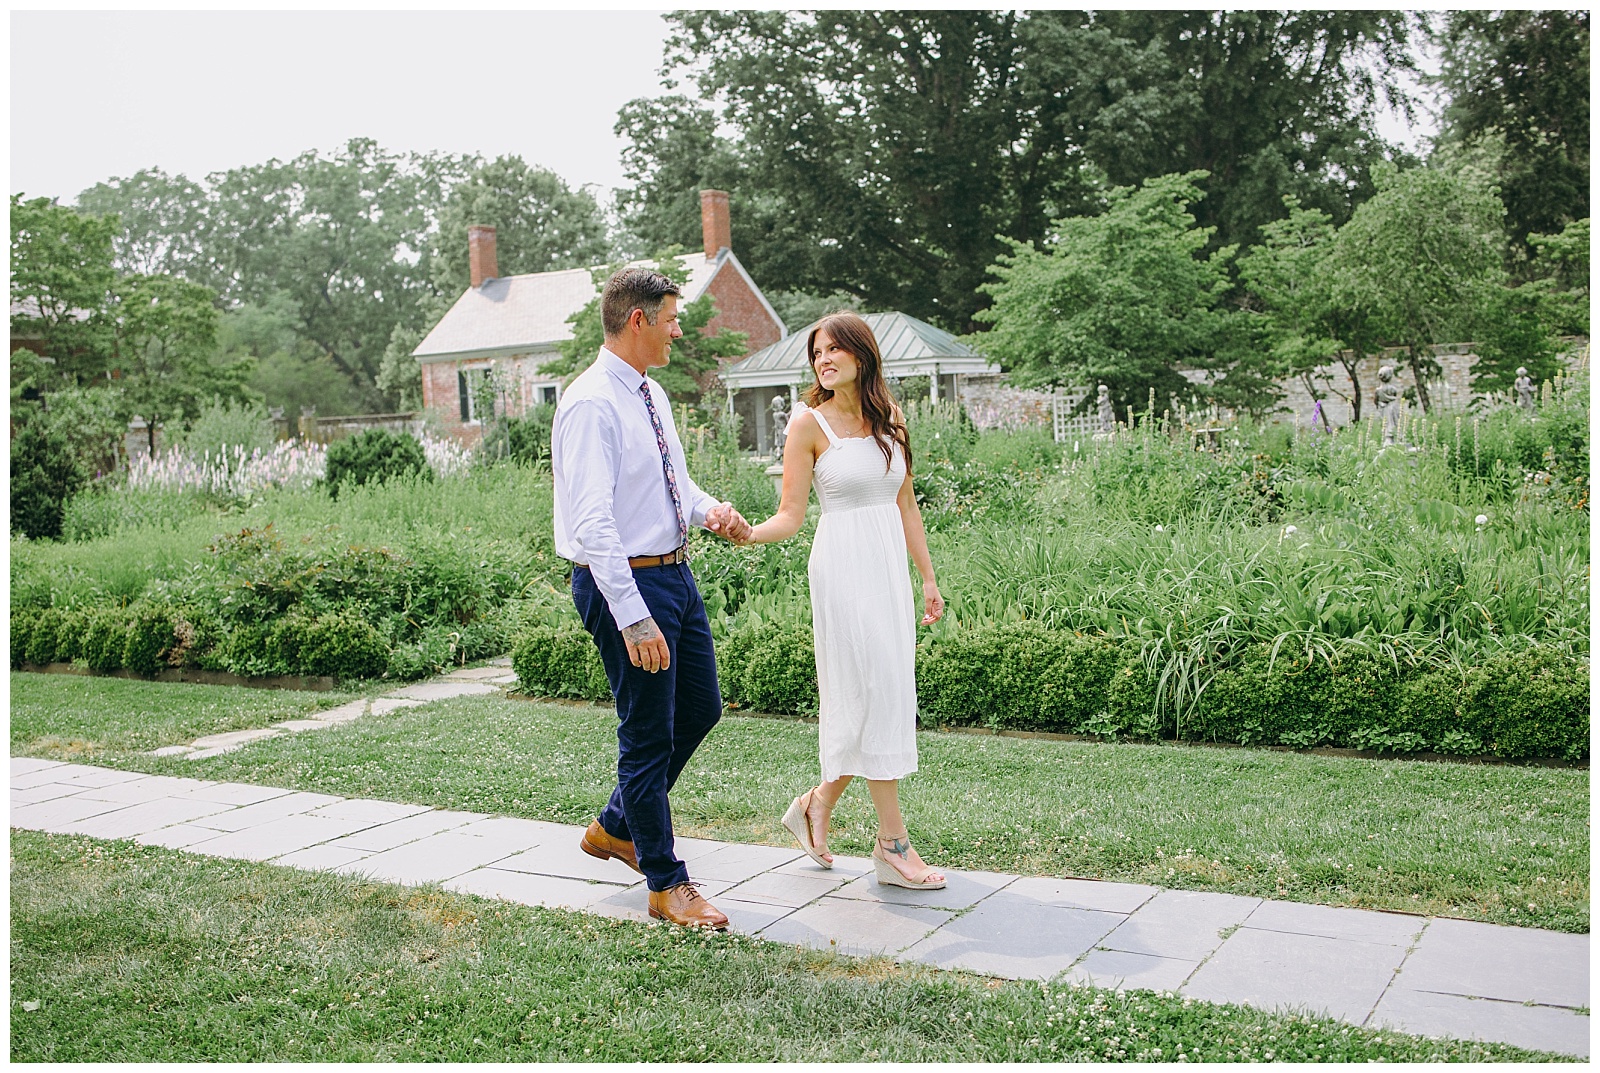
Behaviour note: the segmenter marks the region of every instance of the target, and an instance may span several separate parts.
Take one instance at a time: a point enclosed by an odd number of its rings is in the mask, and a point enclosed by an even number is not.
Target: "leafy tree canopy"
[[[1162,403],[1173,393],[1186,398],[1194,388],[1179,367],[1225,370],[1236,330],[1222,300],[1230,287],[1228,265],[1236,249],[1230,246],[1205,254],[1212,229],[1198,226],[1188,206],[1204,196],[1198,184],[1204,173],[1156,177],[1137,188],[1114,188],[1104,214],[1059,219],[1046,249],[1017,241],[990,271],[999,278],[983,286],[994,302],[977,317],[993,327],[972,341],[1004,364],[1018,385],[1106,383],[1120,409],[1145,407],[1150,389]]]
[[[1386,12],[860,12],[698,12],[677,13],[666,64],[669,74],[694,79],[707,106],[674,96],[628,104],[617,127],[634,142],[625,161],[634,188],[618,198],[624,219],[638,234],[692,245],[698,238],[695,190],[709,183],[732,192],[734,246],[770,289],[851,293],[869,307],[900,309],[958,331],[972,328],[984,269],[1014,241],[1038,242],[1055,218],[1100,212],[1110,183],[1132,186],[1153,175],[1205,169],[1208,197],[1197,210],[1214,247],[1251,240],[1288,192],[1342,220],[1369,189],[1368,171],[1387,149],[1373,133],[1376,108],[1390,101],[1408,105],[1395,74],[1408,65],[1409,20]]]
[[[1442,132],[1442,141],[1474,143],[1489,139],[1499,142],[1498,178],[1507,212],[1507,224],[1515,250],[1523,259],[1532,255],[1530,234],[1556,235],[1569,223],[1588,217],[1590,116],[1589,11],[1581,10],[1458,11],[1447,14],[1440,38],[1444,60],[1440,80],[1450,97]]]
[[[105,372],[113,345],[112,324],[106,313],[116,275],[112,265],[113,243],[119,225],[115,218],[99,219],[80,214],[47,198],[25,199],[19,194],[10,199],[11,244],[10,261],[11,337],[26,340],[48,361],[40,362],[14,355],[13,364],[23,360],[27,366],[19,378],[14,372],[13,381],[29,378],[38,389],[85,383]]]

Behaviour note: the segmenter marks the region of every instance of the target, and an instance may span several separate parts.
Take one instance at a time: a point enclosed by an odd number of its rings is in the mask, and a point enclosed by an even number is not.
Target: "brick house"
[[[558,353],[559,344],[573,337],[567,320],[593,298],[597,290],[589,268],[498,277],[494,227],[474,226],[468,232],[470,286],[413,351],[421,366],[423,406],[438,421],[444,433],[471,447],[482,439],[481,387],[484,376],[493,376],[496,411],[516,416],[539,404],[556,402],[563,387],[559,378],[541,373],[539,368]],[[682,300],[683,305],[709,293],[718,311],[705,330],[711,334],[725,328],[747,333],[751,352],[787,337],[787,328],[732,251],[728,193],[709,189],[701,192],[704,250],[679,257],[689,276]]]

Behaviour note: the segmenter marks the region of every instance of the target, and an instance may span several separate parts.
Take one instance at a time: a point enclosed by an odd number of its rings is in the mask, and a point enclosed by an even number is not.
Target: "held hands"
[[[923,587],[925,612],[919,623],[924,626],[933,624],[942,618],[945,608],[945,603],[936,585],[926,582]]]
[[[746,519],[726,501],[707,511],[705,517],[705,525],[707,529],[720,535],[734,543],[741,545],[748,542],[752,528]]]

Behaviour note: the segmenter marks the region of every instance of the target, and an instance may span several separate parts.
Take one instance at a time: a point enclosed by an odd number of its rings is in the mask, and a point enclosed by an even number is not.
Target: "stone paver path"
[[[1111,987],[1168,990],[1203,1000],[1315,1011],[1359,1025],[1391,1027],[1408,1033],[1489,1040],[1588,1057],[1589,936],[1120,883],[948,870],[944,891],[911,891],[877,886],[868,859],[837,857],[833,870],[820,869],[796,849],[680,838],[677,849],[704,891],[742,933],[849,954],[881,954],[1006,978],[1053,979]],[[18,757],[11,759],[11,827],[123,839],[205,854],[350,874],[404,884],[426,884],[511,901],[646,920],[646,889],[637,875],[618,862],[595,860],[578,849],[582,827],[243,784],[227,784]]]
[[[284,734],[319,730],[343,724],[368,715],[383,715],[398,709],[461,696],[494,693],[517,681],[516,675],[509,670],[509,657],[501,657],[484,666],[457,670],[438,679],[412,684],[371,699],[360,699],[335,708],[314,713],[303,719],[288,720],[268,727],[221,733],[200,738],[186,745],[167,746],[153,751],[152,755],[202,759],[233,751],[251,742]]]

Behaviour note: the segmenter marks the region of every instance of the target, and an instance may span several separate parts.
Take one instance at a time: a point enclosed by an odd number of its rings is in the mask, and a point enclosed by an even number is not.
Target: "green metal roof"
[[[899,311],[862,314],[878,343],[886,377],[904,377],[930,374],[999,372],[982,354],[939,328]],[[719,375],[730,389],[805,383],[811,380],[806,348],[810,332],[820,320],[722,370]]]

